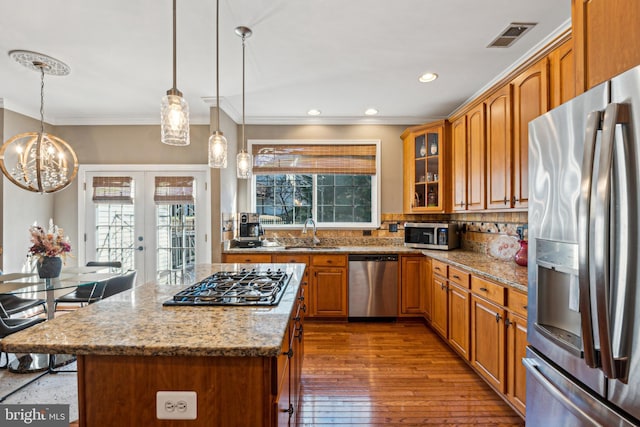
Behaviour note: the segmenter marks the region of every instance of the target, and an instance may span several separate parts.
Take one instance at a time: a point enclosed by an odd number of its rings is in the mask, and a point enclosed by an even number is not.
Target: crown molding
[[[220,107],[222,111],[226,114],[236,123],[242,123],[242,116],[240,112],[224,97],[220,97]],[[211,108],[217,107],[217,97],[201,97],[202,101]]]

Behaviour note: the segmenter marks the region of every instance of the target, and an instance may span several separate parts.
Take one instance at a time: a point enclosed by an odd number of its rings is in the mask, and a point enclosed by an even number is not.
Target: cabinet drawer
[[[315,266],[347,266],[347,257],[343,255],[313,255],[312,258],[312,264]]]
[[[469,289],[470,281],[470,273],[452,266],[449,266],[448,277],[450,281],[455,283],[459,285],[464,288]]]
[[[528,298],[526,294],[509,289],[508,291],[507,306],[510,310],[527,318],[527,303]]]
[[[433,274],[436,274],[445,278],[447,277],[448,267],[449,266],[445,263],[434,259],[433,261],[432,259],[432,270]]]
[[[248,254],[224,254],[225,262],[230,263],[271,263],[271,254],[262,254],[250,253]]]
[[[473,276],[471,280],[471,288],[473,292],[477,295],[487,299],[501,305],[505,305],[505,288],[497,284],[483,279],[478,277]]]
[[[309,256],[305,255],[287,254],[281,254],[279,255],[274,255],[273,261],[277,263],[303,263],[309,266]]]

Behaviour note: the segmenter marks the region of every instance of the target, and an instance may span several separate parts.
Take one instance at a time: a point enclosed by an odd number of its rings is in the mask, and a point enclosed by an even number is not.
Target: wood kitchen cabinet
[[[514,79],[511,84],[513,88],[513,137],[512,141],[513,179],[510,195],[509,207],[520,208],[526,208],[528,204],[529,185],[528,166],[528,123],[549,110],[549,99],[548,90],[549,86],[548,77],[549,71],[547,58],[544,58],[533,65],[529,67]]]
[[[505,302],[504,287],[477,277],[473,277],[471,284],[473,294],[471,300],[471,335],[472,339],[471,358],[471,364],[484,379],[502,394],[506,393],[506,384],[505,380],[506,370],[505,335],[505,318],[506,312],[503,306]]]
[[[447,279],[448,265],[439,261],[432,260],[432,277],[431,284],[433,301],[431,319],[431,325],[434,330],[446,340],[448,339],[448,298]]]
[[[485,191],[485,160],[486,156],[485,135],[485,103],[480,103],[471,109],[463,116],[454,121],[451,126],[451,146],[452,158],[451,162],[452,196],[452,211],[484,210],[486,206]]]
[[[404,163],[403,184],[404,188],[403,197],[403,209],[405,213],[425,213],[444,212],[448,207],[449,195],[448,180],[445,168],[447,164],[447,144],[449,125],[447,121],[439,121],[430,124],[409,128],[400,136],[403,140],[403,159]]]
[[[574,42],[576,68],[577,94],[581,93],[639,64],[640,59],[640,3],[636,0],[572,0],[572,31]]]
[[[498,90],[486,100],[486,151],[487,205],[487,209],[503,209],[511,207],[511,199],[512,185],[511,180],[512,168],[511,164],[512,148],[512,86],[508,84]]]
[[[235,253],[231,254],[227,253],[228,254],[223,254],[223,262],[228,263],[272,263],[272,258],[271,254],[248,253],[244,254]]]
[[[401,255],[400,260],[400,316],[408,317],[415,316],[424,316],[424,304],[425,282],[424,278],[425,262],[425,257],[421,255],[417,256],[413,256]]]
[[[451,347],[461,355],[465,360],[470,360],[470,354],[469,350],[470,346],[470,294],[469,290],[470,278],[470,274],[453,266],[449,266],[448,277],[448,340]]]
[[[523,415],[526,413],[526,370],[521,360],[526,357],[527,337],[527,295],[513,290],[509,289],[507,294],[508,302],[507,318],[505,319],[506,331],[507,365],[507,397],[512,406]]]
[[[311,304],[313,299],[311,295],[310,278],[310,256],[301,254],[274,254],[272,260],[275,263],[304,263],[307,267],[305,270],[301,285],[305,292],[304,299],[304,315],[313,311]]]
[[[312,312],[310,312],[310,317],[314,316],[321,317],[346,317],[348,313],[347,280],[347,255],[323,255],[313,255],[311,258],[311,286],[310,291]]]
[[[569,39],[556,48],[548,55],[549,62],[550,110],[574,98],[576,94],[575,59],[573,44],[573,40]]]
[[[423,257],[423,268],[424,266],[422,281],[422,286],[424,290],[422,294],[423,300],[422,305],[423,309],[424,319],[430,322],[432,315],[433,299],[431,282],[432,278],[432,260],[428,257]]]

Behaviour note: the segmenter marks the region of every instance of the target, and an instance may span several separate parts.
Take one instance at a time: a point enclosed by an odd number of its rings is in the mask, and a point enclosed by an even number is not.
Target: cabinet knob
[[[460,277],[460,276],[457,275],[453,275],[452,277],[458,280],[462,279]]]
[[[514,196],[512,198],[512,204],[516,205],[515,204],[520,200]]]
[[[508,201],[509,201],[505,195],[504,202],[504,204],[507,205]]]
[[[479,290],[484,292],[488,292],[488,289],[484,287],[480,287]]]
[[[496,313],[496,322],[499,323],[502,318],[499,313]]]
[[[512,324],[513,324],[512,320],[511,322],[509,318],[506,318],[505,321],[505,325],[507,328]]]
[[[281,409],[281,412],[288,413],[289,413],[290,416],[292,416],[294,412],[294,409],[293,404],[289,404],[289,405],[288,409]]]
[[[293,356],[293,350],[291,347],[287,352],[283,352],[282,354],[287,356],[290,360]]]

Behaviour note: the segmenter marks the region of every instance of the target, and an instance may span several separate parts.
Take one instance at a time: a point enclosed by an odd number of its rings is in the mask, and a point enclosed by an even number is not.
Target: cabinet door
[[[467,210],[483,210],[486,208],[485,187],[485,169],[486,149],[485,126],[485,104],[481,103],[467,113],[467,176],[468,180],[467,189]]]
[[[505,393],[506,389],[505,382],[505,332],[504,323],[505,311],[500,307],[472,295],[472,336],[471,363],[482,376],[501,393]]]
[[[640,19],[640,3],[636,0],[573,0],[572,15],[573,33],[575,37],[577,77],[584,82],[579,89],[589,89],[615,76],[628,69],[640,64],[640,27],[638,23]]]
[[[313,304],[314,309],[313,314],[317,316],[334,317],[338,317],[347,316],[347,276],[345,268],[336,268],[314,267],[313,272],[313,281],[312,294],[314,299]]]
[[[452,137],[451,152],[452,156],[451,163],[452,195],[452,211],[463,211],[467,209],[467,135],[466,116],[463,116],[452,123]]]
[[[469,291],[451,283],[449,283],[448,308],[449,344],[464,358],[470,361],[469,348],[469,326],[470,302]]]
[[[437,275],[433,275],[432,284],[433,303],[431,324],[434,330],[447,340],[448,334],[448,292],[446,279],[443,278]]]
[[[513,140],[513,187],[511,197],[511,206],[518,208],[527,208],[529,191],[528,160],[528,123],[548,110],[548,60],[544,58],[523,72],[513,80],[513,121],[514,125]]]
[[[406,315],[423,315],[423,265],[424,257],[403,256],[401,259],[401,314]]]
[[[431,321],[433,303],[432,286],[431,282],[432,280],[432,260],[429,258],[425,258],[423,264],[424,269],[423,272],[422,286],[423,290],[422,296],[423,296],[422,308],[423,308],[424,317],[427,321]]]
[[[526,319],[508,312],[507,333],[507,396],[509,400],[518,411],[524,416],[526,409],[526,370],[522,363],[522,359],[526,357],[527,337],[527,323]]]
[[[573,45],[573,40],[568,40],[552,51],[549,55],[550,75],[549,79],[550,93],[550,108],[552,109],[566,102],[575,97],[576,93],[575,64]]]
[[[511,85],[506,85],[491,96],[486,102],[487,141],[487,209],[502,209],[511,207],[511,176],[512,134],[511,123]]]
[[[310,258],[308,255],[292,254],[278,254],[273,256],[273,263],[304,263],[306,266],[301,286],[304,290],[303,301],[304,310],[303,314],[308,314],[313,311],[312,302],[313,299],[311,295],[310,276]]]

